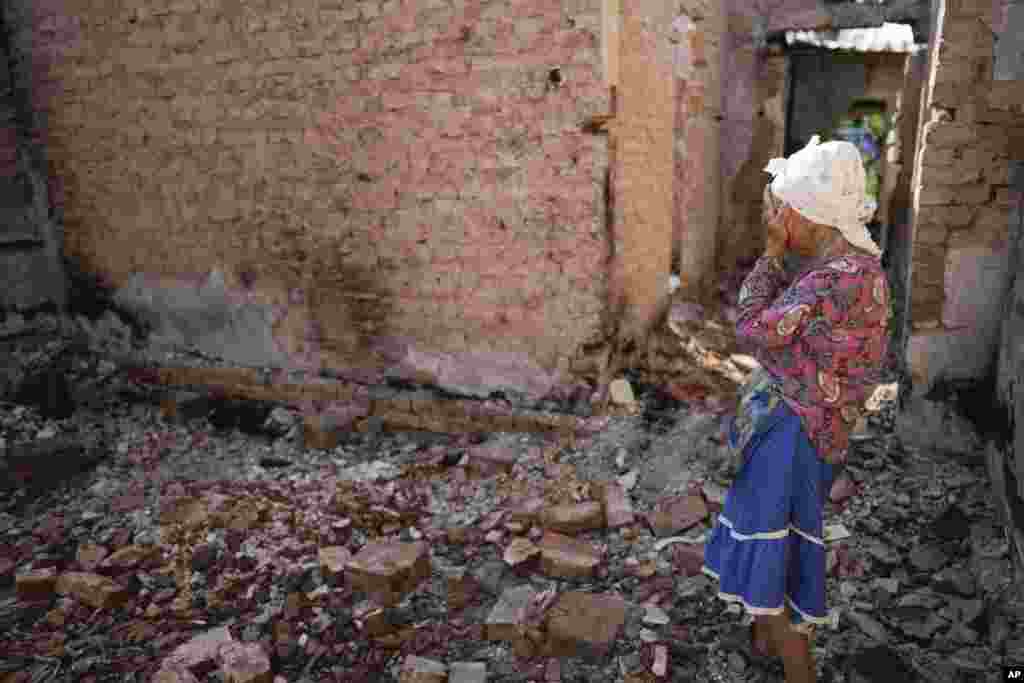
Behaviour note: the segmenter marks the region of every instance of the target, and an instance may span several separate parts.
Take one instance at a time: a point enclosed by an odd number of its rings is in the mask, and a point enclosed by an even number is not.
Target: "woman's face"
[[[818,251],[825,236],[818,226],[805,218],[793,208],[780,202],[769,190],[767,186],[764,192],[763,210],[762,216],[766,226],[776,222],[779,227],[788,232],[789,240],[789,250],[797,255],[805,257],[814,256]]]

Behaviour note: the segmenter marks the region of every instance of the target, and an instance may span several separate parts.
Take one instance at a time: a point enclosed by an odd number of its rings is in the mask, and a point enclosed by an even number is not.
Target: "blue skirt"
[[[766,429],[752,437],[747,447],[749,455],[726,495],[725,503],[706,546],[704,572],[719,581],[719,596],[727,601],[739,603],[752,615],[782,614],[789,603],[794,625],[822,624],[828,622],[825,601],[826,550],[823,540],[823,508],[834,477],[833,467],[821,461],[803,429],[800,418],[782,401],[776,408]]]

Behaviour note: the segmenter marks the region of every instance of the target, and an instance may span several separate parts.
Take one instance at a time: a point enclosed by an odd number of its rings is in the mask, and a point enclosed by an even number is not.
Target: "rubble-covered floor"
[[[751,660],[737,635],[743,616],[715,598],[713,583],[699,572],[702,540],[721,504],[722,420],[705,402],[681,403],[678,392],[635,382],[636,406],[613,412],[603,430],[583,440],[509,433],[454,436],[416,432],[352,434],[330,451],[303,448],[299,416],[288,408],[219,403],[210,415],[179,424],[162,418],[157,388],[131,383],[94,345],[64,354],[72,415],[44,417],[36,407],[0,402],[0,474],[10,481],[30,459],[47,459],[32,483],[4,491],[0,500],[0,682],[91,681],[479,681],[698,681],[782,681],[781,666]],[[999,664],[1024,662],[1024,598],[1013,588],[1008,546],[994,518],[982,454],[917,452],[893,434],[894,405],[887,402],[872,418],[829,502],[829,603],[835,619],[815,641],[821,681],[999,681]],[[21,369],[36,367],[66,343],[66,334],[5,334],[10,362]],[[111,323],[106,336],[127,343]]]

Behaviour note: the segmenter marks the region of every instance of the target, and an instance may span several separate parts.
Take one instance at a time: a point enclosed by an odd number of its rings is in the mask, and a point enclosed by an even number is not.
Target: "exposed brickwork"
[[[722,4],[692,1],[682,3],[683,13],[677,20],[679,34],[675,50],[676,82],[676,121],[673,256],[678,260],[682,296],[699,299],[715,273],[721,194],[719,167],[719,118],[721,114],[721,44],[724,22]]]
[[[614,201],[615,251],[618,256],[613,275],[614,297],[624,305],[620,331],[626,336],[640,336],[654,319],[667,295],[673,228],[674,143],[675,131],[675,95],[674,54],[671,41],[675,16],[670,5],[654,0],[640,0],[622,6],[618,96],[616,116]]]
[[[369,362],[374,341],[397,337],[420,349],[451,352],[518,353],[550,369],[565,368],[579,344],[598,334],[607,287],[603,183],[607,163],[606,140],[580,132],[582,119],[609,109],[600,56],[600,5],[596,0],[504,2],[384,2],[240,5],[220,0],[117,3],[80,12],[56,0],[37,4],[34,39],[46,57],[39,105],[47,110],[52,165],[63,183],[68,252],[122,286],[135,271],[184,282],[220,268],[228,290],[289,311],[273,327],[286,355],[318,354],[315,363],[339,367]]]
[[[1019,141],[1024,138],[1018,107],[1024,103],[1024,82],[994,79],[995,42],[1002,34],[1008,36],[1003,3],[997,2],[947,2],[937,18],[938,34],[931,47],[929,78],[923,100],[921,142],[914,182],[915,213],[909,313],[912,330],[918,334],[908,344],[908,363],[918,389],[925,390],[939,377],[980,377],[994,352],[1000,313],[999,304],[1006,282],[1009,233],[1014,203],[1008,185],[1010,160],[1023,157]]]

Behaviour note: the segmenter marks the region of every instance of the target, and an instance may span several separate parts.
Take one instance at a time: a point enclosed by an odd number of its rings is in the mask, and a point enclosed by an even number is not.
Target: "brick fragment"
[[[510,511],[508,517],[509,521],[523,524],[529,526],[535,523],[546,505],[542,497],[534,497],[525,501]]]
[[[162,525],[180,524],[188,528],[198,527],[208,520],[209,515],[205,502],[193,497],[185,497],[174,500],[167,504],[162,506],[160,521]]]
[[[599,494],[606,528],[614,529],[633,524],[636,518],[631,502],[624,488],[616,482],[607,482],[600,487]]]
[[[72,596],[78,600],[96,609],[104,609],[116,607],[127,601],[130,596],[129,591],[122,585],[106,577],[86,572],[66,572],[58,577],[56,584],[56,590],[59,594]]]
[[[605,657],[618,636],[625,622],[627,605],[622,599],[612,596],[574,591],[563,594],[551,609],[547,620],[548,654],[552,656],[579,656],[589,659]]]
[[[700,495],[686,495],[684,496],[674,496],[660,501],[655,510],[649,517],[649,522],[655,534],[660,537],[670,536],[678,532],[687,530],[707,518],[708,512],[706,504]]]
[[[519,459],[519,454],[514,448],[505,444],[498,443],[494,444],[483,444],[470,449],[468,453],[470,468],[483,476],[490,476],[500,473],[510,473],[513,467]]]
[[[337,424],[337,420],[331,415],[308,415],[303,418],[303,442],[305,448],[317,450],[333,450],[340,441],[340,431]]]
[[[535,594],[534,589],[528,585],[509,587],[501,595],[485,622],[485,639],[493,641],[515,641],[521,638],[526,622],[527,608]]]
[[[231,642],[220,647],[218,652],[220,663],[221,673],[227,683],[272,683],[273,677],[269,657],[262,647],[256,643],[245,643]]]
[[[622,406],[630,406],[635,404],[635,396],[631,385],[627,379],[616,379],[609,384],[609,396],[614,404]]]
[[[105,569],[122,570],[132,569],[151,559],[159,553],[159,549],[155,546],[134,545],[130,545],[116,551],[104,560],[100,566]]]
[[[366,593],[383,604],[391,606],[400,602],[403,596],[414,589],[417,585],[430,576],[431,568],[427,544],[420,542],[413,543],[397,542],[379,542],[369,544],[359,551],[346,565],[348,578],[353,587]]]
[[[17,574],[15,578],[15,586],[18,599],[27,602],[47,601],[52,597],[56,588],[57,574],[56,570],[52,568],[44,568]]]
[[[161,671],[174,672],[186,672],[208,662],[215,662],[220,648],[234,641],[227,627],[218,627],[197,635],[177,647],[163,662],[161,666]]]
[[[322,574],[325,580],[335,586],[343,577],[346,564],[351,560],[352,556],[351,552],[347,548],[340,546],[321,547],[318,552],[318,558]]]
[[[100,545],[90,543],[86,543],[79,546],[76,556],[76,562],[81,569],[87,571],[92,571],[96,569],[107,556],[109,552],[106,548]]]
[[[400,683],[445,683],[448,678],[447,668],[443,663],[409,654],[403,663],[399,679]]]
[[[545,528],[566,534],[573,535],[586,531],[601,529],[604,525],[604,516],[601,504],[597,502],[586,502],[577,504],[558,505],[547,508],[541,514],[541,522]]]
[[[169,422],[184,424],[196,419],[200,419],[209,415],[213,408],[213,402],[208,395],[195,392],[175,392],[163,398],[160,403],[160,412],[163,419]]]
[[[539,545],[541,552],[541,569],[546,575],[563,578],[591,578],[602,559],[599,553],[592,545],[554,532],[546,532],[540,541]]]
[[[447,601],[449,611],[458,611],[470,603],[480,591],[481,585],[477,579],[463,569],[451,574],[447,577]]]
[[[515,538],[506,548],[503,554],[503,560],[512,567],[516,567],[535,558],[540,555],[540,549],[536,545],[526,538]]]

